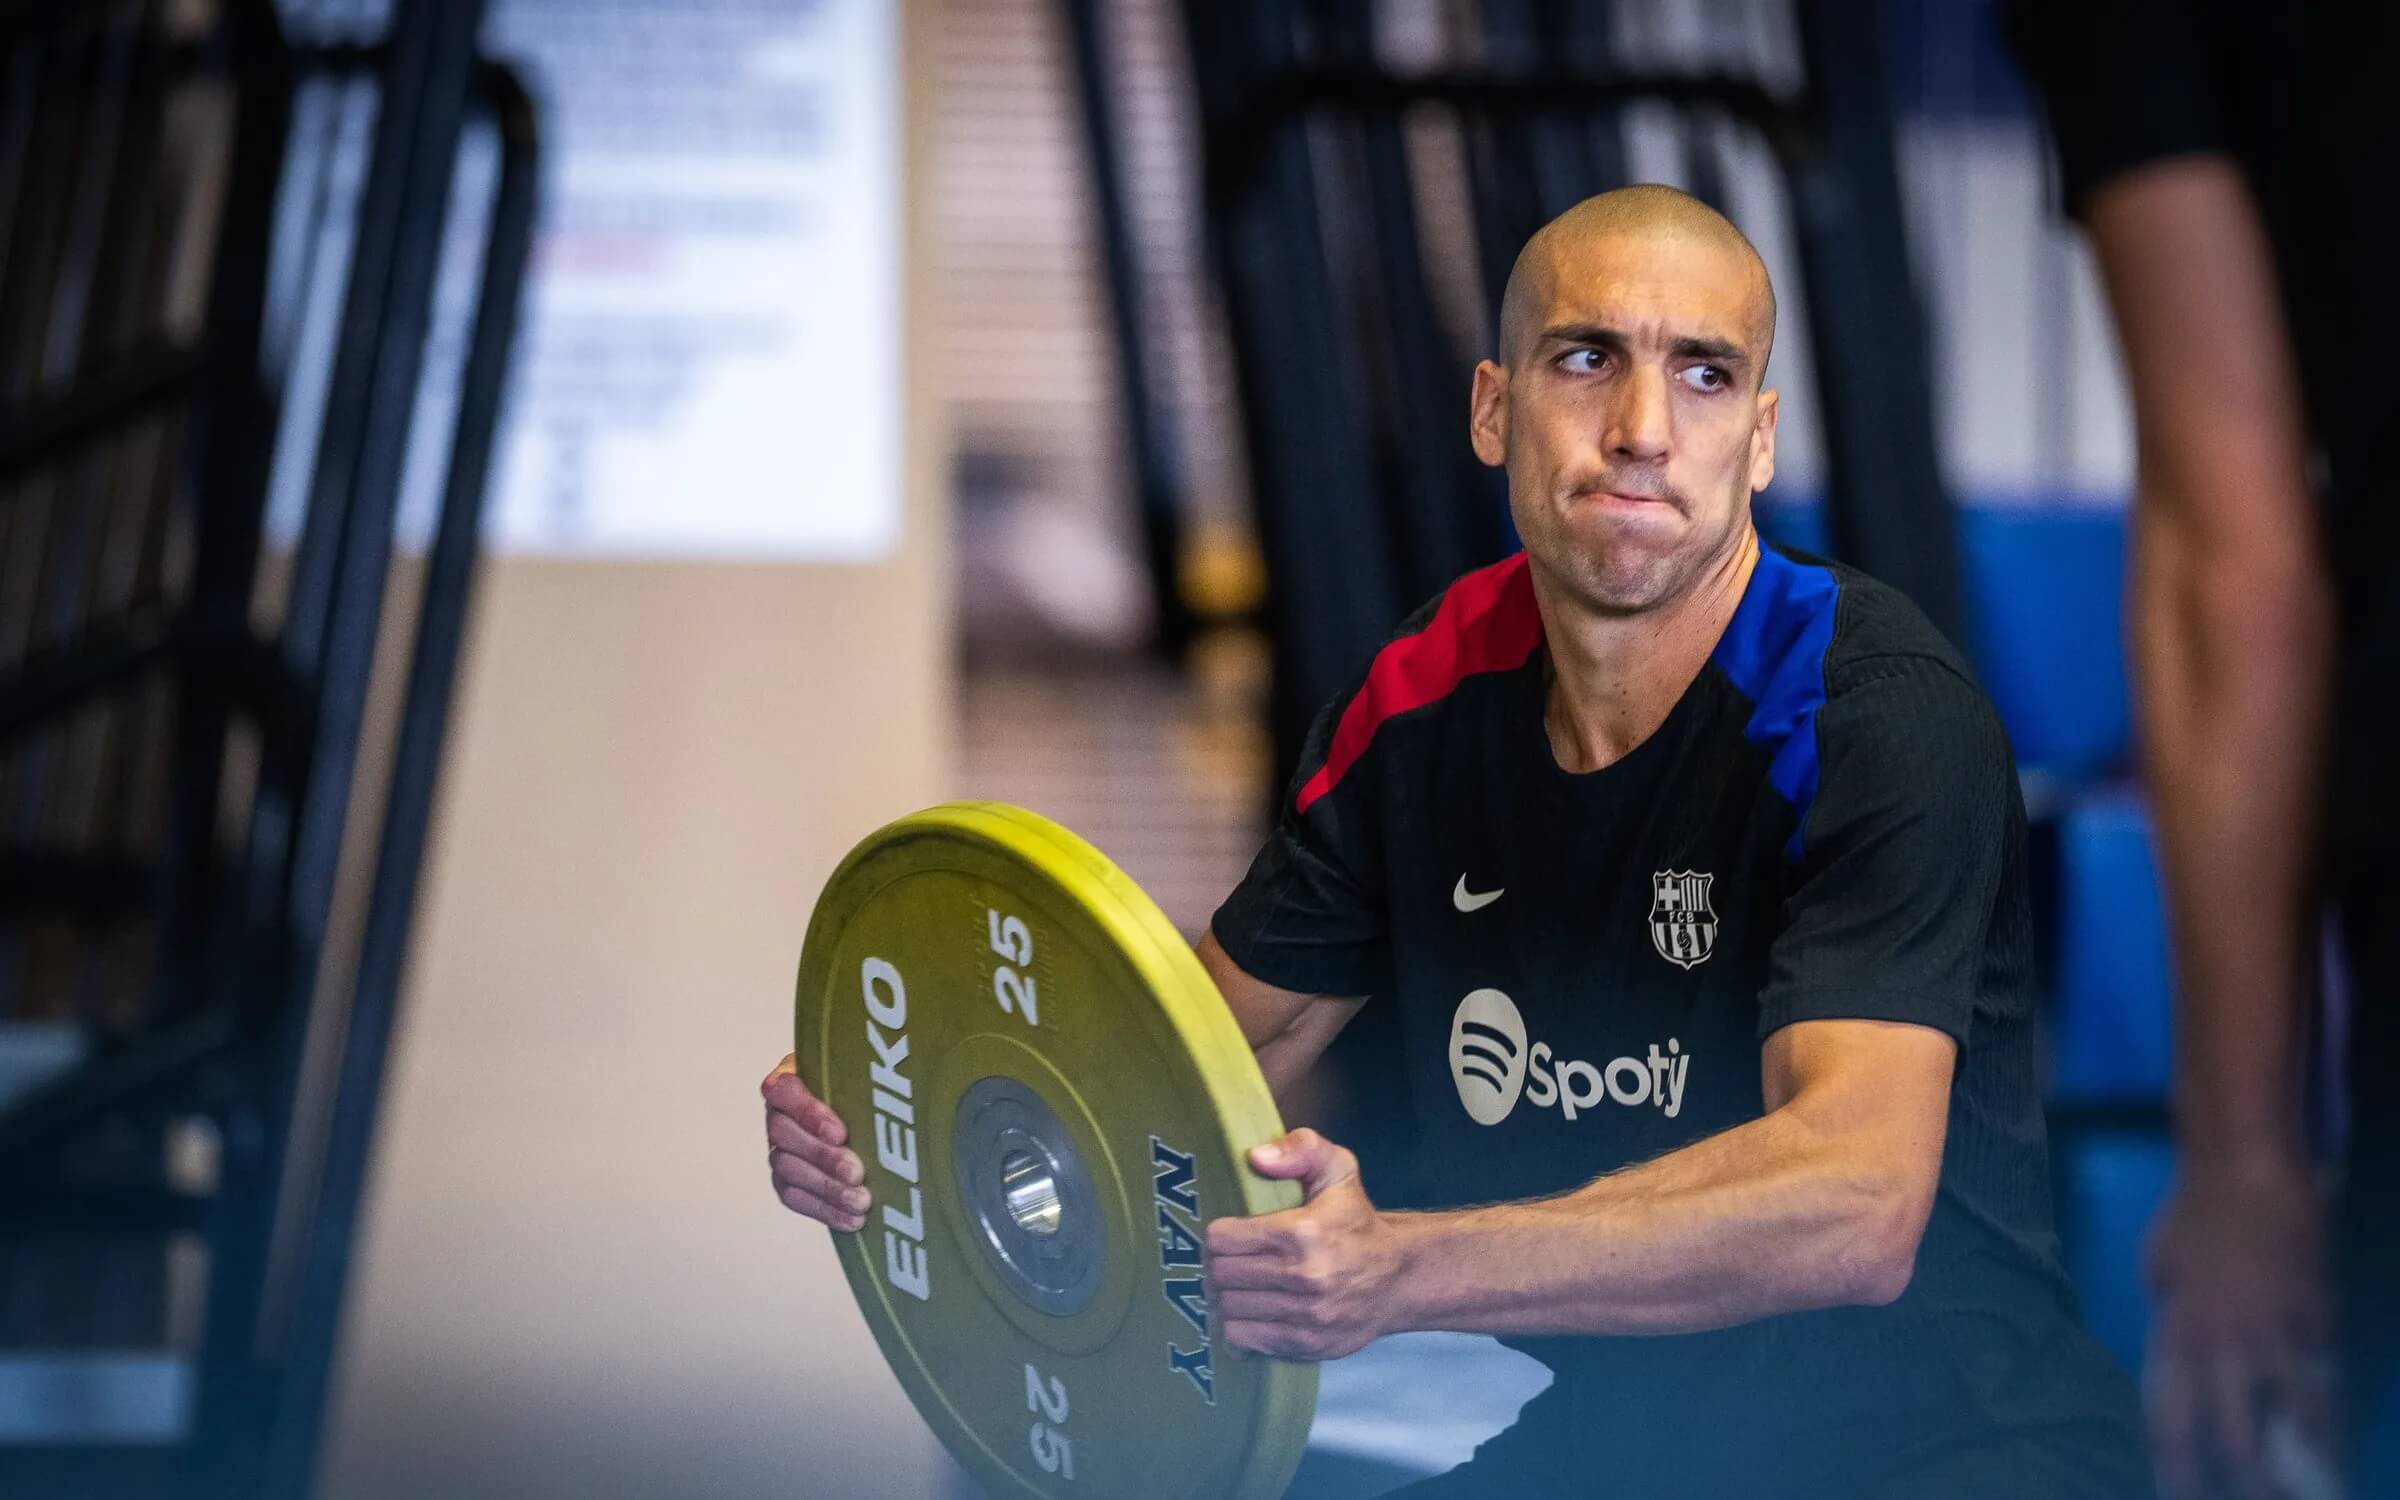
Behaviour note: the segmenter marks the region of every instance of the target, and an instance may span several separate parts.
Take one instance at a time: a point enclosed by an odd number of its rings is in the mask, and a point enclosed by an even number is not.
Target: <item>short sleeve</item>
[[[2004,17],[2018,58],[2043,105],[2058,152],[2065,210],[2080,217],[2090,192],[2116,175],[2169,157],[2233,149],[2210,73],[2202,21],[2207,9],[2188,9],[2174,0],[2009,0]]]
[[[1769,982],[1760,999],[1760,1037],[1803,1019],[1867,1019],[1912,1022],[1941,1030],[1966,1044],[2012,840],[2022,838],[2014,771],[2005,733],[1984,694],[1950,667],[1930,657],[1888,656],[1851,664],[1832,682],[1815,726],[1820,768],[1814,800],[1802,813],[1800,849],[1790,870],[1782,929],[1772,945]]]
[[[1392,967],[1382,865],[1379,814],[1371,763],[1356,765],[1331,788],[1302,802],[1302,790],[1323,766],[1347,693],[1321,712],[1309,736],[1294,784],[1284,792],[1275,826],[1241,882],[1214,915],[1210,926],[1220,946],[1244,973],[1279,988],[1310,994],[1361,996],[1390,990]]]

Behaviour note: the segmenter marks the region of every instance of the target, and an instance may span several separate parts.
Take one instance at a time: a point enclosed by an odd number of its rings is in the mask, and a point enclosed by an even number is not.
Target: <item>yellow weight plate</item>
[[[1046,819],[999,803],[950,803],[897,821],[864,840],[834,873],[811,919],[796,991],[798,1073],[847,1123],[877,1203],[862,1231],[835,1237],[850,1285],[890,1365],[931,1427],[994,1496],[1262,1500],[1282,1494],[1302,1454],[1315,1405],[1316,1367],[1237,1353],[1212,1336],[1200,1237],[1208,1220],[1297,1206],[1297,1186],[1256,1177],[1243,1155],[1283,1129],[1251,1051],[1189,946],[1135,884],[1088,843]]]

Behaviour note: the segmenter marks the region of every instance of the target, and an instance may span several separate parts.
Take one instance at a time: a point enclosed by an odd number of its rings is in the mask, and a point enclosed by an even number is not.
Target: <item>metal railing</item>
[[[378,44],[308,45],[265,0],[205,6],[123,3],[1,12],[0,104],[0,580],[0,1013],[0,1023],[68,1024],[86,1039],[83,1059],[0,1108],[0,1309],[0,1344],[22,1350],[149,1345],[189,1357],[188,1403],[178,1428],[132,1440],[0,1444],[0,1493],[298,1495],[307,1491],[472,581],[481,508],[534,217],[535,111],[513,75],[477,56],[480,3],[400,0]],[[420,393],[445,315],[436,284],[470,146],[488,140],[492,163],[471,290],[457,328],[456,404],[446,433],[419,430]],[[399,540],[404,473],[425,443],[440,452],[430,533],[420,553]],[[80,1319],[96,1280],[113,1277],[139,1315]],[[303,501],[288,521],[269,518],[269,495],[287,475]],[[372,117],[356,152],[339,147],[344,119]]]

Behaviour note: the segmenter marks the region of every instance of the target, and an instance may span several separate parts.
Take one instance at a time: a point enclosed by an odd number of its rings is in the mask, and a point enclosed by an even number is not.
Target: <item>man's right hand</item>
[[[795,1057],[788,1054],[764,1079],[760,1088],[766,1104],[766,1129],[772,1180],[781,1202],[791,1210],[840,1231],[855,1231],[863,1226],[870,1204],[862,1159],[846,1147],[848,1132],[841,1119],[796,1076]]]
[[[2321,1455],[2334,1451],[2331,1334],[2322,1199],[2305,1162],[2274,1157],[2234,1164],[2188,1152],[2180,1180],[2153,1228],[2145,1266],[2157,1304],[2145,1377],[2153,1444],[2167,1495],[2176,1499],[2209,1495],[2268,1496],[2288,1492],[2274,1479],[2275,1458],[2267,1435],[2278,1418],[2290,1423],[2294,1436]]]

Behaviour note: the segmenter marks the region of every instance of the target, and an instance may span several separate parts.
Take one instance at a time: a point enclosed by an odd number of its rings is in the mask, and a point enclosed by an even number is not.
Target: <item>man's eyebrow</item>
[[[1604,325],[1588,323],[1568,323],[1548,326],[1540,332],[1539,341],[1624,347],[1629,341],[1622,332]]]
[[[1706,359],[1731,364],[1746,364],[1749,357],[1746,350],[1728,340],[1700,337],[1683,337],[1675,340],[1670,347],[1670,353],[1680,357]]]
[[[1602,346],[1623,350],[1633,341],[1621,330],[1595,323],[1564,323],[1543,328],[1539,336],[1539,342]],[[1683,336],[1670,342],[1670,353],[1677,357],[1706,359],[1734,365],[1747,365],[1751,357],[1742,346],[1725,339],[1699,336]]]

